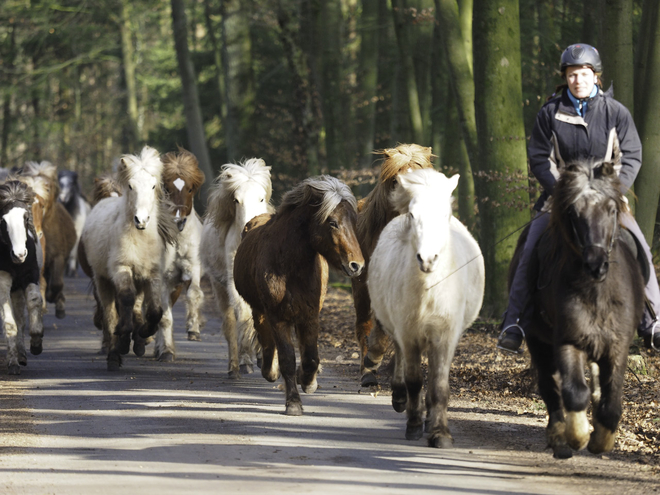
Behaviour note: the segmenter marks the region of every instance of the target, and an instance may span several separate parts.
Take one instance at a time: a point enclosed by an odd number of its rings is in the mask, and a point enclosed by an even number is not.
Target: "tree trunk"
[[[360,99],[357,112],[357,124],[359,144],[358,148],[360,156],[360,167],[365,168],[370,167],[374,158],[372,154],[374,148],[375,114],[377,99],[378,71],[379,21],[379,0],[362,0],[362,13],[360,21],[360,31],[361,37],[358,72],[359,76],[359,93]]]
[[[213,52],[215,69],[215,78],[218,106],[218,113],[220,117],[220,122],[224,129],[227,113],[227,109],[225,101],[225,87],[223,75],[223,67],[220,43],[215,33],[216,28],[213,23],[212,18],[212,14],[210,0],[204,0],[205,14],[205,20],[209,38]]]
[[[608,35],[604,37],[601,44],[598,48],[602,58],[604,71],[602,80],[604,89],[609,87],[610,83],[614,83],[614,97],[620,102],[634,115],[634,77],[632,15],[632,0],[605,0],[604,19],[604,24],[607,28]]]
[[[637,196],[636,211],[636,217],[640,227],[648,243],[652,244],[660,191],[660,28],[660,7],[656,1],[647,0],[644,4],[643,18],[648,20],[649,24],[647,31],[648,37],[644,40],[648,45],[646,50],[647,58],[644,64],[645,80],[637,118],[643,149],[643,163],[635,183],[635,188]]]
[[[476,100],[475,105],[479,142],[479,155],[483,165],[487,164],[483,189],[484,195],[480,195],[481,239],[489,241],[481,243],[485,261],[487,282],[484,303],[485,315],[499,315],[504,310],[508,296],[506,283],[509,263],[515,250],[516,236],[506,237],[530,220],[527,173],[526,146],[522,110],[522,96],[519,17],[518,0],[476,0],[474,11],[474,59]]]
[[[201,189],[199,206],[205,205],[208,189],[214,176],[206,140],[199,100],[195,73],[188,49],[186,19],[185,9],[182,0],[171,0],[174,42],[182,85],[185,119],[190,150],[197,157],[200,168],[206,176],[206,180]]]
[[[128,126],[124,129],[127,148],[126,152],[137,153],[138,139],[138,110],[135,68],[135,60],[132,36],[131,16],[132,4],[129,0],[122,0],[121,5],[121,17],[119,20],[121,39],[123,73],[126,90],[126,101],[128,122]]]
[[[4,96],[2,114],[2,132],[0,145],[1,149],[0,160],[0,167],[7,167],[9,139],[12,121],[11,108],[11,95],[8,90]],[[5,63],[8,73],[5,77],[9,78],[14,69],[14,63],[16,50],[15,35],[15,24],[11,23],[10,33],[8,37],[8,46],[7,50],[3,55],[6,61]],[[8,88],[14,84],[11,80],[4,81],[4,88]]]

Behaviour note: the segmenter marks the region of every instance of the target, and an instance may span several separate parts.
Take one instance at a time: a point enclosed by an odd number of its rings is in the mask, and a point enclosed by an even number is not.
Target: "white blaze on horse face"
[[[129,180],[128,201],[133,214],[133,218],[136,228],[141,230],[146,229],[152,216],[154,215],[157,204],[156,187],[158,180],[146,171],[140,170]]]
[[[185,185],[185,181],[180,178],[177,178],[174,182],[173,180],[173,184],[179,191],[183,191],[182,190]]]
[[[240,186],[235,193],[234,197],[236,209],[235,218],[236,224],[244,226],[247,222],[256,216],[267,212],[267,203],[265,199],[266,193],[262,187],[253,181],[248,181]]]
[[[2,217],[5,222],[11,244],[12,261],[15,263],[23,263],[28,255],[27,244],[27,230],[25,224],[25,218],[28,212],[23,208],[15,207]]]

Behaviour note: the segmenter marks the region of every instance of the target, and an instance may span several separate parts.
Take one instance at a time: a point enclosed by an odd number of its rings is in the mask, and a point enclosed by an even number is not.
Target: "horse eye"
[[[330,220],[329,223],[330,227],[336,229],[338,228],[338,224],[337,221],[333,220]]]
[[[129,183],[129,189],[132,190],[134,189],[132,187]]]
[[[264,198],[261,198],[260,201],[261,202],[263,203],[264,202]]]
[[[193,188],[190,188],[189,191],[189,193],[192,193],[193,192]]]
[[[236,198],[234,198],[234,201],[237,205],[239,202],[240,201]]]
[[[155,189],[155,185],[153,185],[152,188],[153,191]]]

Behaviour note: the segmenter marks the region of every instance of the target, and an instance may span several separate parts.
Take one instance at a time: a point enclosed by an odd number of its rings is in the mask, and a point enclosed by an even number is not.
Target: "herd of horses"
[[[114,174],[95,178],[91,204],[82,196],[75,172],[59,171],[49,162],[33,163],[5,175],[0,186],[0,315],[7,340],[8,373],[18,374],[27,361],[23,332],[27,327],[32,355],[43,352],[43,315],[47,301],[56,304],[56,317],[65,317],[63,276],[80,268],[89,276],[96,303],[93,322],[103,333],[100,352],[107,354],[107,370],[117,371],[130,351],[141,357],[153,341],[156,360],[174,361],[172,305],[185,292],[187,339],[198,340],[203,326],[201,276],[207,274],[220,312],[229,354],[228,374],[232,379],[253,371],[255,363],[269,382],[283,377],[287,415],[297,416],[304,413],[298,385],[308,394],[316,390],[320,362],[317,343],[330,266],[351,278],[356,315],[356,335],[361,351],[361,384],[377,384],[376,372],[391,341],[395,347],[391,405],[398,412],[407,411],[406,439],[418,440],[426,430],[430,447],[449,447],[454,443],[448,427],[449,370],[458,341],[481,311],[485,285],[485,265],[478,243],[451,212],[459,175],[450,178],[433,169],[431,149],[410,143],[382,151],[380,175],[372,191],[359,202],[344,182],[327,175],[307,178],[287,192],[276,209],[272,204],[271,168],[257,158],[223,166],[209,191],[205,217],[197,215],[192,201],[205,180],[194,155],[182,149],[162,155],[148,145],[137,155],[123,155]],[[530,270],[534,318],[525,335],[548,412],[547,440],[556,457],[565,458],[586,447],[595,454],[612,450],[621,413],[621,396],[628,346],[640,321],[644,302],[642,272],[616,218],[628,207],[621,197],[616,169],[621,157],[615,142],[613,160],[569,164],[554,190],[550,226]],[[586,417],[590,399],[593,405],[593,433]],[[423,354],[428,357],[428,381],[424,390]],[[590,391],[584,371],[588,362],[591,366]],[[295,341],[301,361],[297,367]]]

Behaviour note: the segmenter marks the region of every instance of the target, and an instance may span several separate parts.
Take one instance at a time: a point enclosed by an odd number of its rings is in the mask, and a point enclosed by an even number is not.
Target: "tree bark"
[[[205,14],[205,21],[209,38],[213,52],[215,69],[215,78],[218,106],[218,113],[220,117],[220,122],[224,129],[227,113],[227,109],[225,101],[225,90],[222,59],[220,43],[215,31],[217,29],[213,23],[210,0],[204,0]]]
[[[506,237],[530,220],[527,173],[526,146],[522,110],[522,97],[519,10],[518,0],[476,0],[474,11],[475,88],[476,92],[475,108],[479,141],[479,155],[483,165],[488,164],[484,175],[483,195],[480,194],[481,238],[489,241],[481,243],[485,261],[487,285],[484,300],[484,313],[490,315],[499,315],[505,309],[508,296],[506,283],[509,263],[515,250],[516,236]]]
[[[171,0],[173,28],[174,41],[182,86],[184,109],[190,151],[197,157],[200,168],[206,176],[206,180],[201,189],[200,196],[200,206],[205,205],[208,189],[214,176],[206,140],[198,93],[195,73],[188,48],[186,18],[183,0]]]
[[[359,77],[359,93],[360,99],[357,112],[357,126],[359,139],[360,167],[365,168],[370,167],[373,161],[375,122],[375,114],[377,99],[378,71],[379,21],[379,0],[362,0],[362,14],[360,20],[360,32],[361,36],[358,73]]]
[[[3,100],[2,121],[2,132],[0,145],[1,149],[0,160],[0,167],[7,167],[8,151],[8,145],[12,121],[11,106],[11,95],[8,90],[4,96]],[[7,51],[3,54],[6,61],[6,65],[9,73],[13,72],[16,51],[15,34],[16,25],[12,22],[8,39],[8,44]],[[4,85],[6,89],[12,85],[12,81],[5,81]],[[6,77],[9,78],[8,74]]]
[[[121,5],[121,15],[119,22],[121,38],[122,58],[122,63],[124,74],[124,79],[126,90],[126,101],[128,124],[124,130],[127,149],[126,151],[133,153],[137,152],[138,140],[138,115],[137,88],[135,72],[135,60],[132,36],[131,15],[132,5],[129,0],[122,0]]]
[[[646,50],[647,56],[645,63],[643,92],[637,118],[643,149],[643,163],[635,183],[635,190],[637,195],[636,216],[639,225],[648,243],[652,243],[656,218],[656,214],[660,197],[660,31],[660,7],[657,2],[649,0],[644,3],[643,18],[648,20],[649,24],[645,41],[648,45]]]
[[[620,102],[634,115],[634,76],[632,14],[632,0],[605,0],[604,19],[604,24],[607,28],[608,35],[604,37],[599,48],[603,63],[603,85],[606,90],[612,82],[614,86],[614,97]]]

